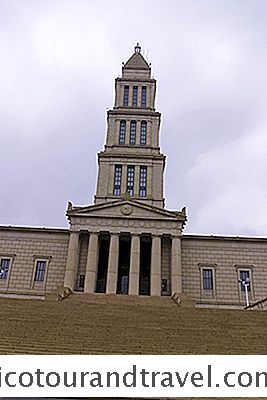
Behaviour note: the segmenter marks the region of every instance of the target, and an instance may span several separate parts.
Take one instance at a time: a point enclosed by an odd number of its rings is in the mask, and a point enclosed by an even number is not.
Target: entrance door
[[[148,236],[143,236],[142,238],[141,236],[140,247],[140,268],[139,289],[139,294],[142,295],[150,295],[150,284],[151,262],[151,238]]]
[[[118,272],[117,289],[117,293],[120,294],[128,294],[129,271],[130,267],[130,259],[131,241],[131,237],[128,235],[122,235],[121,237],[120,235],[119,246],[119,259]]]

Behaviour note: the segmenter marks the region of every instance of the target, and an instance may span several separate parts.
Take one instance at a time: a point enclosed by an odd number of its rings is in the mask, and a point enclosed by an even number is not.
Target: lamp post
[[[250,280],[249,279],[243,280],[240,279],[238,280],[244,288],[245,292],[246,302],[246,306],[247,308],[250,304],[249,303],[248,288],[250,284]]]

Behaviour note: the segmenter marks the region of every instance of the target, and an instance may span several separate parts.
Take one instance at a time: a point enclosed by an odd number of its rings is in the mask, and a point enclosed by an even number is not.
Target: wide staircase
[[[74,294],[63,301],[47,300],[24,300],[0,298],[0,354],[267,354],[267,313],[260,311],[255,311],[187,308],[178,306],[171,298],[157,297],[113,295],[96,295]]]

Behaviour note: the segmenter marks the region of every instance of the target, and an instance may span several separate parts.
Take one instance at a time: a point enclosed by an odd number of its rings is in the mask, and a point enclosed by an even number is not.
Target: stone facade
[[[108,112],[106,141],[104,149],[98,155],[99,168],[95,204],[78,208],[68,203],[67,214],[71,229],[52,229],[0,227],[0,295],[42,297],[62,285],[74,291],[93,293],[169,296],[175,293],[188,295],[203,307],[241,307],[248,301],[252,303],[265,297],[267,293],[267,239],[181,235],[186,221],[186,211],[169,211],[164,208],[163,179],[165,156],[160,152],[159,143],[160,113],[155,110],[156,81],[151,78],[151,68],[143,57],[137,44],[133,56],[122,67],[122,76],[115,81],[115,101],[113,109]]]
[[[240,274],[243,270],[249,274],[250,281],[249,300],[252,303],[267,296],[266,284],[267,286],[267,238],[218,237],[214,236],[198,236],[184,235],[182,239],[182,244],[183,292],[188,294],[196,300],[198,304],[205,306],[237,306],[241,304],[245,305],[245,293],[240,282]],[[212,290],[204,290],[203,285],[203,269],[207,269],[212,270],[213,280],[214,285]]]
[[[41,296],[48,292],[55,290],[58,286],[63,284],[64,280],[65,270],[69,240],[69,233],[67,229],[52,229],[0,227],[0,260],[9,260],[8,272],[2,271],[0,278],[0,293],[2,296],[8,293],[14,295]],[[46,266],[44,273],[44,279],[40,281],[34,280],[38,260],[45,262]]]

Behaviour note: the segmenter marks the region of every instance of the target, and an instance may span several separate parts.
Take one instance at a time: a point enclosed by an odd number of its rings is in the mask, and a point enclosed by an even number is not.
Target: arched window
[[[147,139],[147,123],[146,121],[142,121],[141,124],[140,141],[140,145],[146,145]]]
[[[119,144],[125,144],[125,140],[126,128],[126,122],[125,120],[121,120],[120,123],[119,140]]]
[[[130,128],[130,145],[135,145],[136,141],[136,121],[131,121]]]

